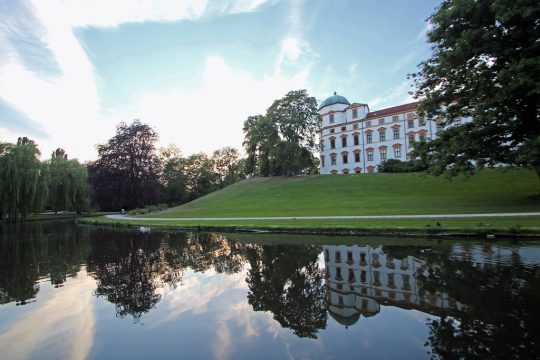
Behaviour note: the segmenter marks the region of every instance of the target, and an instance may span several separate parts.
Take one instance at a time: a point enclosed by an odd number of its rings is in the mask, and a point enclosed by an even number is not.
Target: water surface
[[[486,242],[467,239],[447,240],[273,235],[140,232],[75,225],[67,222],[29,224],[18,229],[4,227],[0,234],[0,347],[3,359],[45,359],[68,358],[78,359],[207,358],[223,359],[328,358],[403,359],[453,358],[535,358],[539,355],[540,243],[528,241]]]

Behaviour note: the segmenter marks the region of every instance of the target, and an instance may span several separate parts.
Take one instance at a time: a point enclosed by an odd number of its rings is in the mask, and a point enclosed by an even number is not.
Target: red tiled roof
[[[410,103],[397,106],[379,110],[371,112],[368,113],[365,119],[367,119],[386,116],[391,114],[412,111],[416,109],[418,102],[412,102],[414,103]]]

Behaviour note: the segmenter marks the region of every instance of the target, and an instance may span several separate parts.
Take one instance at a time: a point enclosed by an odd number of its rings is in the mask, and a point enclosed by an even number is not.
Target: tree
[[[11,222],[15,222],[25,218],[28,213],[32,211],[38,211],[42,209],[47,198],[47,192],[49,177],[47,166],[39,161],[39,157],[40,153],[35,142],[25,137],[18,139],[17,144],[0,143],[0,219],[6,219]]]
[[[84,210],[89,208],[90,202],[90,191],[88,183],[88,173],[85,167],[76,160],[68,160],[67,155],[64,150],[59,148],[52,153],[52,156],[48,164],[50,176],[49,189],[48,193],[49,195],[48,205],[56,212],[60,210],[74,210],[79,214]]]
[[[249,173],[265,176],[274,175],[294,175],[304,172],[311,172],[315,162],[312,151],[316,149],[315,142],[315,136],[318,130],[320,117],[317,111],[317,103],[315,98],[308,95],[306,90],[289,91],[283,98],[275,101],[268,109],[266,115],[250,116],[244,123],[245,140],[243,144],[248,155],[247,162],[247,169]]]
[[[240,159],[240,155],[237,149],[230,147],[226,147],[214,151],[211,158],[214,168],[214,172],[218,180],[219,188],[223,188],[241,180],[245,179],[243,164]]]
[[[186,186],[189,193],[189,200],[193,200],[214,191],[218,188],[218,180],[216,175],[213,170],[213,164],[210,158],[204,153],[197,153],[199,154],[194,154],[185,159],[183,168],[187,178],[187,182]]]
[[[106,144],[97,145],[99,159],[89,166],[91,184],[94,189],[94,201],[103,209],[113,209],[142,207],[147,204],[154,204],[163,200],[162,188],[159,182],[160,164],[155,145],[158,139],[158,134],[148,125],[136,120],[130,125],[123,122],[118,125],[116,133]]]
[[[533,0],[445,0],[428,20],[433,26],[427,35],[429,42],[433,44],[433,55],[419,65],[420,71],[412,75],[416,85],[415,97],[422,99],[419,109],[420,115],[443,118],[447,125],[454,124],[438,134],[438,138],[422,148],[429,159],[430,171],[435,174],[447,173],[454,175],[462,171],[469,172],[478,167],[506,164],[532,168],[540,175],[540,41],[540,2]],[[472,117],[472,122],[458,126],[455,120],[462,117]]]
[[[188,179],[184,169],[185,160],[182,158],[180,150],[174,145],[170,145],[161,149],[160,150],[160,157],[163,168],[161,180],[165,189],[165,193],[168,203],[173,204],[181,204],[189,201],[189,194],[187,188]]]

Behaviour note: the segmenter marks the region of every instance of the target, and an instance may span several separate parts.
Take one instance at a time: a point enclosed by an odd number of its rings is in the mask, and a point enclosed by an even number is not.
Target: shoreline
[[[495,227],[474,229],[468,228],[456,228],[450,229],[431,227],[421,228],[417,227],[401,228],[389,226],[384,228],[346,227],[335,226],[321,227],[302,227],[298,226],[290,227],[256,225],[252,226],[232,225],[194,225],[180,226],[176,224],[158,224],[149,222],[144,219],[134,220],[113,220],[103,217],[95,218],[77,218],[77,222],[83,224],[121,228],[146,228],[159,230],[184,232],[188,231],[195,232],[249,233],[278,234],[321,235],[346,236],[382,236],[413,237],[424,236],[436,238],[461,238],[468,237],[481,238],[490,240],[495,239],[529,238],[540,239],[540,231],[528,229],[512,228],[504,229]]]

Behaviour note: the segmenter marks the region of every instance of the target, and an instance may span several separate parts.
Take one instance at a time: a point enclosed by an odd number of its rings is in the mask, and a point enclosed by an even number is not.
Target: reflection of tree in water
[[[52,284],[56,287],[62,286],[68,277],[74,277],[84,262],[89,251],[88,240],[88,231],[65,222],[58,221],[54,222],[44,222],[26,223],[21,226],[3,226],[0,238],[0,304],[16,301],[19,306],[27,303],[36,296],[39,290],[38,280],[45,277],[49,277]]]
[[[160,275],[167,272],[166,266],[161,249],[162,245],[162,236],[153,234],[143,235],[132,232],[95,231],[92,243],[92,252],[88,259],[88,268],[97,282],[96,296],[105,296],[109,302],[115,304],[118,317],[123,317],[130,314],[137,321],[160,301],[161,297],[156,291],[162,284]]]
[[[539,304],[540,300],[540,267],[527,267],[521,264],[518,256],[514,256],[509,264],[496,261],[490,261],[479,263],[473,258],[459,257],[452,257],[447,254],[434,253],[427,255],[427,262],[439,264],[433,271],[421,276],[421,283],[424,288],[444,290],[451,297],[465,306],[462,310],[451,316],[442,316],[438,319],[428,322],[430,333],[426,346],[431,346],[432,358],[457,359],[497,358],[505,359],[526,358],[536,358],[540,352],[540,332],[539,328],[540,318]],[[489,252],[490,246],[485,246],[484,251]]]
[[[318,256],[321,251],[320,247],[310,245],[302,246],[286,245],[253,247],[246,249],[247,255],[251,268],[248,273],[247,281],[249,288],[248,300],[255,311],[270,311],[281,326],[292,329],[297,336],[302,337],[316,338],[319,330],[326,328],[327,313],[326,308],[326,290],[323,284],[323,276],[318,264]]]
[[[157,290],[165,285],[175,288],[181,283],[184,272],[189,268],[197,272],[204,272],[212,268],[219,272],[234,273],[240,271],[244,261],[241,252],[242,246],[234,243],[229,243],[222,235],[194,234],[163,234],[159,233],[141,234],[130,231],[102,231],[93,235],[95,239],[92,243],[92,253],[88,260],[88,267],[97,281],[96,295],[105,297],[116,306],[117,315],[121,317],[131,315],[138,323],[143,314],[148,312],[158,304],[161,298]]]

